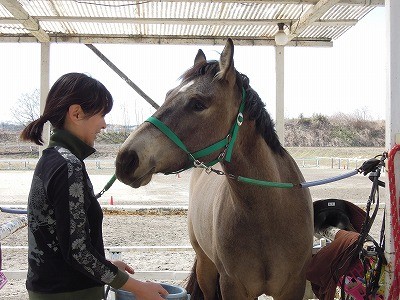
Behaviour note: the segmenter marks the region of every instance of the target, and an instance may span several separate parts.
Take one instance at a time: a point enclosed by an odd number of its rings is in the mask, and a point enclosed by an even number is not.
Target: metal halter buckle
[[[243,118],[244,120],[242,112],[239,112],[237,116],[237,122],[238,126],[241,126],[243,122]]]

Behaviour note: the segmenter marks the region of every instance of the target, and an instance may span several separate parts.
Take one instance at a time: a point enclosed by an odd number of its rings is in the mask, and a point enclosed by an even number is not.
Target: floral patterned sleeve
[[[104,256],[97,252],[91,243],[90,230],[87,214],[87,207],[90,203],[85,197],[85,189],[86,179],[82,162],[68,151],[64,151],[60,147],[59,152],[66,160],[66,165],[56,178],[54,178],[53,186],[60,186],[60,190],[53,192],[59,195],[54,204],[57,223],[57,236],[64,258],[76,269],[104,283],[119,287],[123,285],[128,278],[127,274],[118,270],[112,263],[106,260]]]

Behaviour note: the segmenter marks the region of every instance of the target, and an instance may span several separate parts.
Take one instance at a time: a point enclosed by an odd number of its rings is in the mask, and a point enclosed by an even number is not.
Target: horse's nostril
[[[116,174],[118,178],[123,179],[127,176],[134,173],[137,168],[139,164],[139,159],[137,154],[136,151],[122,151],[124,152],[120,152],[117,156],[116,163]]]

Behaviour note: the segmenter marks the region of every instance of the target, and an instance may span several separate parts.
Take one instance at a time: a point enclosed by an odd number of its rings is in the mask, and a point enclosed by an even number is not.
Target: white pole
[[[49,91],[49,79],[50,61],[49,56],[50,58],[50,43],[41,43],[41,54],[40,77],[40,116],[43,113],[45,105],[46,98]],[[41,156],[43,149],[47,147],[50,137],[50,125],[48,122],[44,125],[42,138],[43,136],[44,145],[39,147],[39,156]]]
[[[386,11],[387,65],[387,84],[386,107],[386,147],[389,151],[396,144],[400,144],[400,62],[399,58],[400,48],[400,37],[398,30],[400,27],[400,0],[385,0]],[[386,238],[385,251],[385,255],[388,261],[389,266],[393,267],[394,257],[393,230],[391,219],[390,200],[390,194],[388,191],[386,202],[386,213],[385,232]],[[389,268],[385,268],[385,298],[387,298],[393,279],[393,269]],[[398,158],[395,162],[396,175],[399,176],[400,164]],[[400,185],[396,185],[398,199]]]
[[[275,58],[276,80],[276,119],[275,117],[276,123],[276,131],[278,135],[280,142],[284,147],[284,46],[280,46],[276,45],[275,48]]]

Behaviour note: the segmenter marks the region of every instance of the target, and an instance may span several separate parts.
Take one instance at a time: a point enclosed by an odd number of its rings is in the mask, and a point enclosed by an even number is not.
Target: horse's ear
[[[201,49],[199,49],[194,61],[194,65],[195,65],[201,62],[206,62],[206,57],[204,53]]]
[[[233,42],[231,38],[230,37],[227,41],[222,53],[221,53],[219,65],[220,65],[220,71],[218,74],[218,78],[227,80],[231,84],[235,83],[235,78],[234,63],[233,59],[234,51],[234,47]]]

